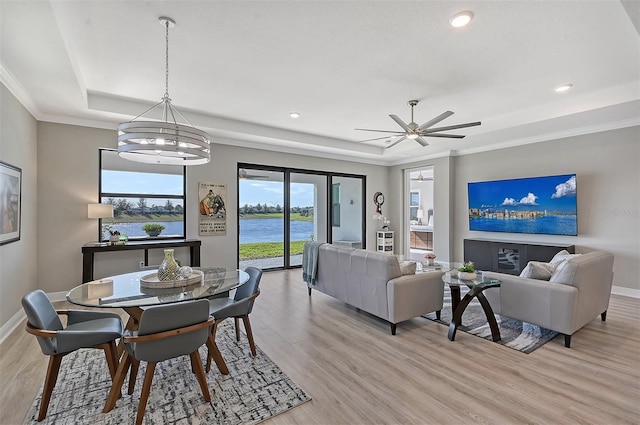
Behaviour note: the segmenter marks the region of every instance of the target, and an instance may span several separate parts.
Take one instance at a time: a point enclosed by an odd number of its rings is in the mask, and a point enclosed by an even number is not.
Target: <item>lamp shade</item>
[[[88,218],[96,219],[107,218],[113,217],[113,205],[107,204],[88,204]]]
[[[422,218],[424,217],[424,213],[422,209],[418,209],[417,212],[417,218]]]

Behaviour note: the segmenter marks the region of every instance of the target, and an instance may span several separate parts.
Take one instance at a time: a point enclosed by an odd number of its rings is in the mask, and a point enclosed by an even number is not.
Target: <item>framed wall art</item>
[[[200,182],[198,191],[199,225],[199,235],[204,236],[226,235],[226,213],[227,191],[227,185],[223,183]]]
[[[20,240],[21,220],[21,190],[22,170],[0,160],[0,245]]]

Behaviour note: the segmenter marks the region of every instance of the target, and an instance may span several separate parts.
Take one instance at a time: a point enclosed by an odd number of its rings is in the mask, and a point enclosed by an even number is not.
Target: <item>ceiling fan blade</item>
[[[424,147],[430,144],[420,136],[415,139],[416,143],[417,142]]]
[[[401,137],[384,148],[386,149],[390,148],[396,145],[401,142],[407,138],[408,137],[404,136]]]
[[[395,115],[389,115],[395,122],[407,132],[412,132],[413,130],[397,116]]]
[[[452,111],[447,111],[429,121],[426,122],[419,127],[418,130],[424,130],[430,127],[454,114]]]
[[[394,136],[383,136],[385,137],[374,138],[362,140],[356,141],[358,143],[373,141],[387,139]]]
[[[481,125],[481,122],[469,122],[471,123],[467,123],[436,128],[432,128],[424,130],[423,133],[427,133],[443,131],[469,127]]]
[[[365,131],[378,132],[390,133],[397,134],[403,134],[402,132],[396,131],[377,130],[375,129],[366,129],[356,128],[355,130]]]
[[[424,134],[423,137],[435,137],[450,138],[454,138],[461,139],[465,137],[465,135],[441,134],[443,133],[435,134],[437,133],[427,133],[429,134]]]

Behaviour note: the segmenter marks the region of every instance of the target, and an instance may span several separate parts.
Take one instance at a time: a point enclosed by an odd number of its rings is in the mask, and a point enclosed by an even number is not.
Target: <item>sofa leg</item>
[[[564,335],[565,342],[565,346],[566,348],[570,348],[571,340],[571,335]]]
[[[438,310],[434,313],[436,313],[436,319],[439,320],[441,319],[441,310]]]
[[[389,324],[391,325],[391,333],[392,335],[396,335],[396,324],[394,323]]]
[[[308,287],[308,295],[311,296],[311,291],[312,291],[311,287]]]
[[[607,310],[605,310],[605,311],[601,313],[601,321],[604,321],[602,322],[606,321]]]

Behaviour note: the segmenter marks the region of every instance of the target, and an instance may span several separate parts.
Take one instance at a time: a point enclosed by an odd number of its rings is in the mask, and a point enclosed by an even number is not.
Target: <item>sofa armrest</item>
[[[485,272],[484,276],[502,281],[499,288],[486,290],[488,298],[494,307],[497,298],[500,307],[495,308],[496,313],[522,321],[534,324],[559,332],[570,335],[577,330],[575,320],[578,307],[578,292],[577,288],[567,285],[552,283],[545,281],[492,272]]]
[[[392,323],[397,323],[435,311],[441,310],[443,306],[444,290],[444,283],[441,279],[443,272],[427,272],[403,276],[389,280],[387,284],[387,295],[389,314],[389,321]]]

